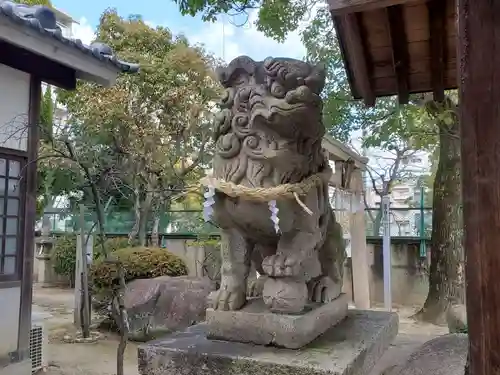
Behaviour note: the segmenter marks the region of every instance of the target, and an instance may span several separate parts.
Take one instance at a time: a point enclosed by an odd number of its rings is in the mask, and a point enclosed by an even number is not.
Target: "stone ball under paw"
[[[264,284],[263,297],[264,302],[272,312],[289,313],[299,313],[303,311],[308,301],[308,290],[305,282],[292,279],[293,278],[273,278],[269,277]]]

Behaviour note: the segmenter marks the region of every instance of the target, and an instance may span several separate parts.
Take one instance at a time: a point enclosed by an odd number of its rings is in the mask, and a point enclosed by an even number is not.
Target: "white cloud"
[[[72,38],[76,39],[80,39],[83,43],[89,45],[95,37],[95,33],[93,28],[88,22],[86,18],[82,17],[78,22],[80,24],[73,24],[72,29]]]

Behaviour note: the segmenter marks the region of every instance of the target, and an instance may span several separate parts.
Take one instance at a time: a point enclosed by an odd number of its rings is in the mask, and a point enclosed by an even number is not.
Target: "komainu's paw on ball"
[[[211,293],[208,298],[208,307],[217,310],[232,311],[241,309],[245,305],[246,301],[246,291],[242,288],[233,288],[225,287],[222,284],[220,289]]]
[[[264,271],[268,276],[275,277],[287,277],[300,276],[301,270],[301,263],[299,257],[292,255],[279,254],[275,254],[267,257],[263,260],[262,267]]]
[[[332,301],[336,299],[341,293],[341,285],[334,282],[329,276],[324,276],[314,280],[311,280],[308,284],[309,300],[312,302],[323,303],[327,303]]]
[[[294,314],[303,312],[308,300],[308,291],[305,282],[291,278],[275,278],[269,277],[266,281],[263,292],[263,300],[267,307],[273,312],[286,313],[290,313]]]

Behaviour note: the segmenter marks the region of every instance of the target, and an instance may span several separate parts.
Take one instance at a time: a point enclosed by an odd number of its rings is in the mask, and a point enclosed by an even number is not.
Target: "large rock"
[[[430,340],[410,355],[408,359],[404,364],[395,367],[383,373],[386,375],[424,375],[428,374],[437,375],[463,375],[466,362],[468,347],[468,336],[464,334],[449,334]]]
[[[135,280],[127,284],[124,300],[128,315],[130,328],[130,339],[138,341],[143,341],[155,338],[165,333],[172,332],[186,328],[205,319],[206,302],[209,294],[213,289],[212,282],[208,279],[204,279],[188,277],[160,277],[152,279],[143,279]]]

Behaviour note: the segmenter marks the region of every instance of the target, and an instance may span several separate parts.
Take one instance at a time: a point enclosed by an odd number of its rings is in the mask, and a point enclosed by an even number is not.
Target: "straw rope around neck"
[[[201,183],[206,186],[210,186],[230,197],[235,198],[239,198],[262,203],[280,199],[295,199],[300,206],[310,215],[314,214],[301,200],[299,197],[307,194],[311,189],[328,181],[332,173],[331,168],[328,168],[316,174],[310,176],[298,183],[292,183],[282,184],[274,187],[266,188],[259,187],[255,188],[239,185],[209,176],[202,177]]]

